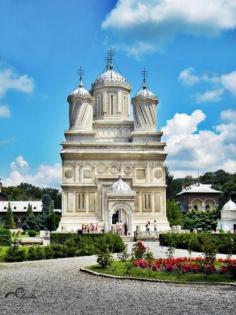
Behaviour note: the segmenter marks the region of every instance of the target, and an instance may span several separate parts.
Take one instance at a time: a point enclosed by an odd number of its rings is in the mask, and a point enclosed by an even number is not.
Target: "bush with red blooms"
[[[142,259],[144,256],[147,250],[147,246],[146,248],[143,243],[140,241],[139,241],[133,245],[132,252],[132,257],[133,255],[135,259]]]
[[[236,259],[217,259],[213,265],[210,260],[200,257],[192,258],[182,257],[180,258],[163,258],[155,259],[152,263],[151,269],[154,271],[181,272],[179,273],[201,273],[207,275],[215,273],[224,274],[229,273],[234,279],[236,275]],[[142,258],[141,259],[137,259],[133,261],[134,268],[140,268],[144,269],[149,267],[148,261]]]

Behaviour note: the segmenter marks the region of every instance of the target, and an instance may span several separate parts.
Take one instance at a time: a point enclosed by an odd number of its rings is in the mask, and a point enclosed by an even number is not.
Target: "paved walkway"
[[[96,256],[89,257],[81,257],[49,260],[28,262],[7,264],[0,264],[0,314],[15,315],[31,314],[66,315],[82,314],[91,315],[97,314],[102,315],[121,314],[130,315],[147,315],[151,314],[172,315],[178,314],[185,315],[199,314],[200,315],[221,315],[223,314],[228,315],[235,314],[236,304],[236,288],[228,286],[184,285],[158,283],[142,282],[127,280],[118,280],[92,276],[79,271],[80,267],[96,263]],[[155,243],[148,243],[158,256],[164,255],[165,249],[161,248]],[[9,292],[14,292],[19,287],[23,287],[25,291],[25,298],[20,293],[17,297],[11,293],[6,299],[5,294]],[[175,254],[179,255],[186,254],[186,251],[177,250]],[[29,298],[33,294],[35,298]]]

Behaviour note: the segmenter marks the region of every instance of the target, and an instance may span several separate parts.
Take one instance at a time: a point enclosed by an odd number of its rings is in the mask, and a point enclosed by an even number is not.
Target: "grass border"
[[[165,283],[174,284],[179,284],[202,285],[207,285],[211,286],[212,285],[217,286],[215,285],[228,286],[236,286],[236,282],[196,282],[180,281],[162,280],[158,279],[154,279],[142,277],[123,276],[119,276],[108,274],[96,272],[86,268],[87,267],[82,267],[81,266],[80,271],[83,272],[97,276],[103,277],[116,279],[123,280],[131,280],[149,282]]]

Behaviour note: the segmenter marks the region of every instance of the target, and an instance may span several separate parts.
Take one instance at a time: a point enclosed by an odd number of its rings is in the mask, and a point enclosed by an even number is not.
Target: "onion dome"
[[[147,87],[143,86],[144,87],[140,90],[138,92],[136,95],[136,96],[147,97],[156,97],[154,93],[150,91]]]
[[[94,84],[106,82],[120,82],[125,83],[126,81],[126,79],[120,74],[112,69],[109,69],[103,73],[95,80]]]
[[[121,177],[118,180],[112,184],[110,190],[111,193],[116,195],[131,194],[133,193],[133,191],[129,185],[124,181],[123,181]]]
[[[114,52],[111,50],[109,51],[108,52],[106,70],[98,77],[92,85],[92,89],[97,87],[110,86],[122,87],[126,89],[130,90],[131,88],[129,84],[126,80],[125,77],[113,69],[113,58]]]
[[[132,191],[130,187],[127,183],[123,181],[121,177],[117,180],[119,181],[114,182],[111,187],[111,191],[114,193],[128,193]]]
[[[142,89],[140,89],[137,93],[135,97],[145,98],[149,98],[157,100],[157,98],[155,94],[151,91],[148,88],[146,80],[147,75],[147,71],[145,69],[142,71],[143,79]]]
[[[236,203],[234,203],[231,199],[223,206],[222,211],[224,211],[231,210],[229,211],[235,210],[236,212]]]
[[[78,87],[73,91],[72,91],[68,97],[68,101],[70,101],[70,99],[75,97],[92,99],[92,96],[91,95],[86,88],[85,89],[81,76],[80,78],[80,82]]]

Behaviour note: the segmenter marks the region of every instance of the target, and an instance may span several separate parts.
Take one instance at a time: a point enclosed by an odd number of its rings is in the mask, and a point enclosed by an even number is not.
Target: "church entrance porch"
[[[120,235],[128,235],[129,217],[129,216],[125,210],[121,207],[122,208],[118,208],[113,214],[111,220],[111,230],[115,231],[116,232]]]
[[[110,188],[107,189],[106,196],[107,209],[105,227],[106,225],[106,231],[116,231],[122,235],[132,235],[132,226],[134,206],[134,199],[136,194],[126,182],[120,178],[112,184]]]
[[[108,218],[107,230],[110,231],[114,231],[121,235],[131,235],[132,233],[132,219],[133,219],[131,206],[129,204],[125,204],[121,203],[123,204],[117,204],[109,211],[108,209],[108,213],[107,220]]]

